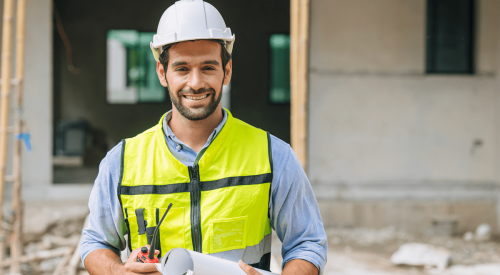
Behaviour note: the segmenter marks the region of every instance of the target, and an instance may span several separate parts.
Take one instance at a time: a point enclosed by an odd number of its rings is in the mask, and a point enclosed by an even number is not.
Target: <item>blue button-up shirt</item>
[[[282,248],[283,266],[289,261],[295,259],[303,259],[315,265],[320,271],[324,271],[327,255],[327,239],[315,197],[307,177],[296,155],[289,145],[271,134],[271,145],[274,172],[271,185],[270,220],[272,227],[283,244]],[[119,251],[126,249],[126,241],[124,237],[127,231],[122,210],[117,193],[117,188],[119,183],[121,156],[121,143],[110,150],[102,161],[89,200],[89,226],[83,230],[83,236],[81,244],[81,256],[83,261],[89,253],[97,249],[110,249],[119,255]],[[192,166],[198,153],[178,139],[167,124],[171,117],[171,111],[165,117],[163,125],[167,145],[173,155],[186,166]],[[227,121],[227,113],[223,110],[224,116],[222,121],[210,136],[203,148],[210,145]]]

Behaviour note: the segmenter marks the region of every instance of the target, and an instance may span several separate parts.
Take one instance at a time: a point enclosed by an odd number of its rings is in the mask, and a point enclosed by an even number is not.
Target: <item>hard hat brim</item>
[[[190,39],[178,40],[173,42],[162,44],[160,44],[154,45],[152,40],[150,43],[150,47],[153,53],[154,57],[156,61],[159,61],[159,56],[160,56],[162,52],[162,48],[165,46],[179,43],[188,41],[203,40],[214,40],[214,39],[218,40],[222,40],[226,42],[226,51],[230,54],[232,54],[235,39],[235,35],[233,34],[234,35],[230,38],[213,38],[215,37],[204,38]]]

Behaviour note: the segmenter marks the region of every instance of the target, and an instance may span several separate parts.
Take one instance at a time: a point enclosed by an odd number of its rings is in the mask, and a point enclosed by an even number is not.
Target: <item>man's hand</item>
[[[301,275],[318,275],[319,271],[314,265],[307,261],[299,259],[295,259],[290,261],[286,264],[284,269],[282,275],[296,275],[294,274]],[[262,275],[252,267],[246,264],[240,260],[238,263],[241,269],[248,275]]]
[[[244,261],[239,260],[238,264],[243,271],[248,275],[263,275],[260,273],[252,267],[243,262]]]
[[[141,274],[162,275],[158,271],[155,264],[153,263],[145,263],[137,262],[137,256],[140,251],[141,248],[136,248],[138,249],[133,250],[130,255],[125,264],[124,265],[124,271],[126,272],[121,274]],[[159,250],[155,250],[155,255],[159,254]],[[147,244],[148,249],[150,248],[149,244],[148,246]]]
[[[120,258],[112,251],[108,249],[99,249],[91,252],[85,259],[85,266],[90,275],[112,275],[116,274],[123,275],[146,274],[151,275],[161,275],[161,273],[157,271],[156,265],[152,263],[142,263],[136,261],[137,256],[141,249],[139,248],[132,251],[128,259],[125,263],[122,263]],[[155,255],[159,254],[159,250],[155,250]]]

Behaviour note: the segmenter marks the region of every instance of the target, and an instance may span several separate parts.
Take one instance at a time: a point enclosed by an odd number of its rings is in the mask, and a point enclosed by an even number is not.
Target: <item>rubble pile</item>
[[[33,239],[29,242],[25,244],[25,255],[30,255],[38,253],[53,253],[51,256],[45,259],[29,261],[21,265],[23,274],[40,274],[44,275],[55,274],[59,275],[68,274],[81,274],[74,272],[80,269],[85,269],[81,265],[78,251],[76,251],[79,243],[84,222],[84,219],[62,221],[61,223],[53,224],[47,232],[38,238]],[[72,273],[69,269],[76,269]]]
[[[393,226],[380,229],[356,228],[347,228],[330,228],[326,230],[328,236],[329,246],[335,248],[359,249],[381,253],[390,256],[402,245],[406,243],[416,242],[428,244],[437,247],[447,248],[451,254],[451,264],[467,265],[483,263],[500,263],[500,243],[494,240],[477,240],[474,235],[472,238],[464,238],[460,236],[449,237],[441,236],[419,236],[395,230]]]
[[[444,247],[450,250],[453,264],[468,265],[488,263],[500,263],[500,243],[493,241],[466,241],[459,237],[451,238],[439,238],[429,238],[427,242],[435,246]]]
[[[431,245],[419,243],[406,243],[401,246],[391,257],[391,262],[396,265],[408,265],[412,266],[433,267],[437,267],[438,270],[443,271],[449,264],[451,259],[449,250],[443,248],[435,247]]]
[[[392,227],[378,229],[335,227],[326,230],[330,249],[339,253],[358,251],[380,255],[389,260],[392,255],[393,264],[418,267],[423,274],[463,275],[476,274],[500,274],[500,242],[491,237],[491,227],[481,224],[475,232],[468,232],[461,236],[433,236],[417,235],[399,231]],[[428,255],[440,252],[444,256],[441,264],[428,263]],[[445,261],[449,267],[445,269]],[[490,272],[495,269],[495,273]]]
[[[87,274],[84,268],[81,264],[78,246],[81,236],[88,210],[85,204],[80,205],[54,204],[43,203],[43,205],[33,204],[28,204],[25,209],[25,213],[23,236],[24,253],[21,257],[21,273],[25,275],[80,275]],[[9,267],[5,263],[9,261],[9,251],[7,257],[4,261],[4,274],[9,274]],[[36,213],[36,215],[29,215],[29,213]]]

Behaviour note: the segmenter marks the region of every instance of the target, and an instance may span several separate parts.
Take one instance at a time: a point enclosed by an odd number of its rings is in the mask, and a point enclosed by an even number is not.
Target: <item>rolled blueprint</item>
[[[161,263],[157,264],[158,271],[165,275],[182,275],[186,274],[201,275],[247,275],[239,266],[238,263],[208,255],[180,248],[176,248],[171,250],[161,258]],[[256,268],[257,271],[264,275],[279,275],[274,273],[273,273]]]

